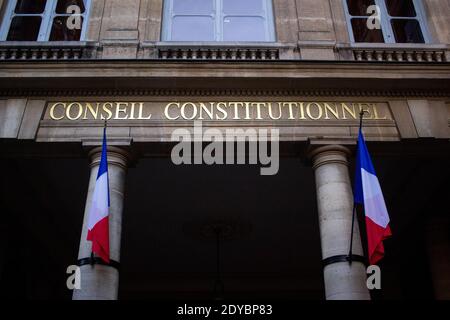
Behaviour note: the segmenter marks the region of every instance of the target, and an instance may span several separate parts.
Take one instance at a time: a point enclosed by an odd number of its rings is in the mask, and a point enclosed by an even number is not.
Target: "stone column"
[[[311,154],[315,174],[318,208],[322,256],[324,263],[324,272],[325,292],[327,300],[370,300],[370,295],[366,283],[366,271],[364,263],[354,260],[351,264],[345,259],[349,252],[350,234],[352,221],[353,201],[351,182],[349,177],[347,156],[351,153],[347,148],[337,145],[318,147]],[[363,252],[357,220],[355,218],[355,226],[353,234],[353,254],[362,256]]]
[[[128,159],[128,154],[122,149],[114,147],[108,147],[108,164],[109,178],[110,200],[109,223],[110,245],[110,257],[112,261],[120,262],[120,254],[122,217],[125,181]],[[73,291],[73,300],[116,300],[118,297],[119,271],[116,267],[98,264],[92,265],[81,265],[81,289]],[[91,203],[91,199],[97,177],[101,154],[101,147],[92,150],[89,154],[91,161],[91,172],[87,199],[85,209],[82,233],[80,243],[78,259],[90,258],[92,242],[86,240],[88,215]]]

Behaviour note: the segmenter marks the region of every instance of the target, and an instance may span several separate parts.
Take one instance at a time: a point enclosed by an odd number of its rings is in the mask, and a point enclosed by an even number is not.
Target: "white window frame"
[[[391,20],[394,19],[415,20],[418,21],[424,40],[425,44],[431,43],[431,39],[430,34],[428,30],[427,21],[425,15],[425,10],[423,6],[422,0],[412,0],[416,13],[416,17],[398,17],[389,15],[389,14],[385,0],[374,0],[375,5],[377,5],[380,9],[380,20],[382,32],[383,33],[384,43],[391,44],[397,43],[401,44],[400,42],[396,42],[395,37],[394,31],[391,24]],[[349,11],[347,0],[343,0],[347,23],[350,39],[352,43],[360,43],[355,41],[352,24],[351,22],[352,18],[363,18],[367,20],[368,16],[352,16]]]
[[[9,0],[6,7],[5,13],[0,30],[0,41],[7,41],[7,37],[10,29],[13,18],[17,16],[39,16],[42,18],[39,32],[37,42],[41,42],[50,41],[49,39],[51,34],[52,27],[54,18],[61,16],[66,16],[69,14],[62,14],[56,13],[57,0],[47,0],[45,8],[43,12],[38,14],[15,14],[15,10],[18,0]],[[89,17],[91,5],[91,0],[84,0],[85,12],[80,14],[83,19],[82,29],[79,41],[84,41],[86,37]],[[53,42],[61,42],[59,41],[51,41]]]
[[[275,26],[273,6],[273,0],[264,0],[263,3],[264,7],[263,12],[266,21],[265,26],[265,36],[266,40],[244,41],[232,41],[235,42],[275,42]],[[223,12],[223,0],[213,0],[213,6],[214,12],[211,16],[214,20],[214,35],[215,39],[207,42],[224,42],[223,37],[223,21],[226,16]],[[163,9],[163,20],[161,36],[162,41],[173,42],[172,37],[172,20],[176,15],[173,14],[173,0],[164,0]],[[186,40],[180,42],[198,42],[196,41]],[[247,17],[251,15],[236,15],[239,16]]]

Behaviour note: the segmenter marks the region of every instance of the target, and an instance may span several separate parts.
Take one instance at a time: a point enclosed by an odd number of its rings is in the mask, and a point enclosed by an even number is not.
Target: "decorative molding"
[[[348,161],[347,157],[348,157],[352,154],[350,149],[345,146],[341,145],[327,145],[325,146],[321,146],[317,148],[314,148],[310,151],[308,156],[311,158],[313,165],[313,169],[315,170],[321,166],[334,163],[340,164],[348,166]]]
[[[336,50],[341,53],[343,57],[348,56],[353,56],[354,60],[367,62],[376,61],[382,62],[413,63],[428,63],[432,62],[437,63],[443,63],[448,62],[448,54],[450,50],[449,46],[443,45],[417,44],[383,44],[361,43],[356,43],[352,44],[336,44]]]
[[[233,43],[175,43],[162,42],[154,45],[157,53],[156,58],[165,60],[169,59],[174,60],[280,60],[280,49],[286,48],[286,46],[278,43],[263,43],[247,44],[243,43],[239,44]],[[145,43],[142,47],[146,47]]]
[[[124,148],[109,145],[107,155],[108,160],[108,164],[118,166],[125,170],[127,170],[130,160],[132,157],[128,150]],[[91,160],[90,165],[91,169],[100,164],[102,151],[102,147],[96,147],[89,151],[88,156]]]
[[[356,61],[364,61],[403,62],[446,62],[446,59],[444,51],[426,50],[403,50],[381,49],[367,49],[359,50],[357,49],[353,51],[354,56]]]
[[[450,47],[445,45],[391,44],[336,44],[329,42],[324,43],[316,42],[302,42],[297,44],[275,43],[214,43],[140,42],[111,42],[105,41],[101,43],[95,42],[10,42],[0,42],[0,60],[14,61],[27,60],[102,60],[103,49],[115,44],[126,47],[136,47],[137,53],[136,60],[157,59],[163,60],[226,61],[248,61],[299,60],[292,57],[298,57],[295,53],[302,49],[323,46],[335,49],[344,61],[349,61],[418,63],[443,63],[450,62]]]
[[[41,90],[37,89],[0,89],[0,96],[5,97],[69,97],[78,96],[91,97],[124,96],[193,96],[197,97],[204,96],[215,96],[219,97],[228,96],[273,96],[277,97],[288,96],[317,97],[440,97],[450,97],[450,88],[448,91],[432,90],[369,90],[347,89],[288,90],[242,89],[97,89],[71,89],[63,90],[45,89]]]
[[[80,42],[65,42],[61,43],[57,42],[4,42],[0,44],[0,60],[67,60],[90,59],[96,59],[98,56],[98,44],[94,43]]]
[[[202,48],[194,49],[169,48],[167,49],[158,49],[158,58],[163,59],[202,60],[279,60],[280,55],[278,49],[253,49],[233,48],[201,49]]]
[[[108,120],[108,128],[121,127],[150,127],[154,128],[161,127],[193,127],[196,120]],[[49,119],[44,119],[40,121],[40,128],[70,128],[80,126],[87,128],[98,128],[104,126],[104,120],[84,120],[80,122],[61,120],[56,122]],[[202,120],[203,127],[213,126],[219,128],[227,128],[230,126],[237,127],[250,125],[255,128],[271,126],[275,122],[272,120],[258,120],[257,122],[244,120],[227,120],[222,122],[215,120]],[[353,127],[359,125],[359,120],[335,120],[317,120],[315,121],[302,121],[302,127],[306,128],[311,127],[335,127],[337,123],[341,126],[346,126]],[[391,119],[381,120],[371,120],[365,124],[365,127],[388,128],[396,127],[396,121]],[[278,127],[292,127],[295,121],[291,120],[275,120]],[[98,145],[99,139],[101,142],[102,136],[92,140],[84,139],[84,146],[94,145]],[[123,145],[127,145],[131,142],[129,138],[125,138],[121,141]]]

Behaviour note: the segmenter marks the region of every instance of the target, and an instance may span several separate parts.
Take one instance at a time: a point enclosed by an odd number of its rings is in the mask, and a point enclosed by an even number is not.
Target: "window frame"
[[[427,20],[425,16],[425,10],[421,0],[412,0],[416,13],[415,17],[390,16],[385,0],[373,0],[375,5],[377,5],[380,9],[380,14],[381,18],[380,20],[382,35],[383,33],[384,42],[356,42],[355,39],[351,21],[354,18],[368,18],[371,16],[354,16],[350,14],[347,0],[343,0],[348,32],[351,43],[373,43],[396,44],[409,44],[411,43],[400,42],[396,42],[395,35],[391,22],[392,19],[405,20],[416,20],[419,24],[423,36],[424,42],[423,44],[430,44],[432,41],[428,28]],[[418,45],[422,43],[414,43]]]
[[[205,41],[189,40],[172,40],[172,20],[175,15],[173,13],[173,0],[163,0],[163,12],[162,19],[163,17],[161,32],[161,41],[166,42],[189,42],[196,43],[194,42],[223,43],[231,42],[254,43],[272,43],[276,42],[275,23],[273,0],[263,0],[263,12],[265,16],[265,32],[266,40],[260,41],[262,40],[230,41],[223,40],[224,33],[223,30],[223,21],[226,16],[223,11],[223,0],[213,0],[213,8],[214,12],[211,16],[214,20],[214,40]],[[237,15],[236,16],[248,17],[252,15]]]
[[[63,40],[49,40],[51,34],[54,18],[61,16],[67,16],[70,14],[62,14],[56,13],[56,9],[58,0],[47,0],[44,11],[38,14],[18,14],[14,13],[18,0],[8,0],[5,12],[0,29],[0,42],[8,42],[7,38],[8,36],[13,18],[17,16],[39,16],[42,18],[40,28],[37,39],[31,42],[68,42]],[[88,26],[88,22],[91,8],[91,0],[84,0],[85,11],[79,15],[83,18],[82,28],[79,41],[85,41]],[[11,42],[22,42],[19,40],[15,40]]]

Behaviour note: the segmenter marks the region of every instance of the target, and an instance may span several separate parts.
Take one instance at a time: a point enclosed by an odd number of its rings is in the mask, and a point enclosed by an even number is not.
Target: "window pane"
[[[214,10],[213,0],[173,0],[173,15],[191,15],[195,14],[200,15],[211,15]]]
[[[355,16],[366,16],[370,15],[367,12],[367,8],[372,5],[375,5],[374,0],[347,0],[348,7],[350,15]]]
[[[396,42],[401,43],[424,43],[424,38],[419,24],[417,20],[397,19],[392,19],[391,23],[394,31]]]
[[[18,16],[13,18],[7,38],[7,41],[37,41],[41,24],[41,17],[37,16]]]
[[[52,41],[79,41],[81,36],[81,28],[76,28],[70,29],[66,20],[70,17],[60,16],[53,20],[52,28],[49,40]],[[83,17],[76,17],[81,19],[80,26],[83,22]]]
[[[214,30],[214,20],[210,17],[201,17],[197,16],[189,17],[183,17],[179,16],[173,18],[172,29],[172,34],[171,41],[215,41]]]
[[[224,28],[223,41],[266,41],[265,30],[265,20],[260,17],[227,17],[224,19],[223,30]]]
[[[370,30],[367,26],[367,19],[363,18],[353,18],[351,21],[355,42],[362,42],[383,43],[384,39],[381,29],[376,29]]]
[[[57,14],[67,14],[67,8],[70,6],[78,6],[80,9],[80,13],[84,13],[85,9],[84,2],[83,0],[58,0],[56,11]],[[68,13],[72,13],[72,10],[71,12]]]
[[[263,0],[223,0],[223,11],[225,15],[263,15]]]
[[[18,0],[16,5],[15,12],[15,13],[20,14],[38,14],[43,13],[46,5],[46,0]]]
[[[386,4],[388,11],[389,15],[393,16],[404,17],[415,17],[416,13],[413,2],[412,0],[386,0]]]

